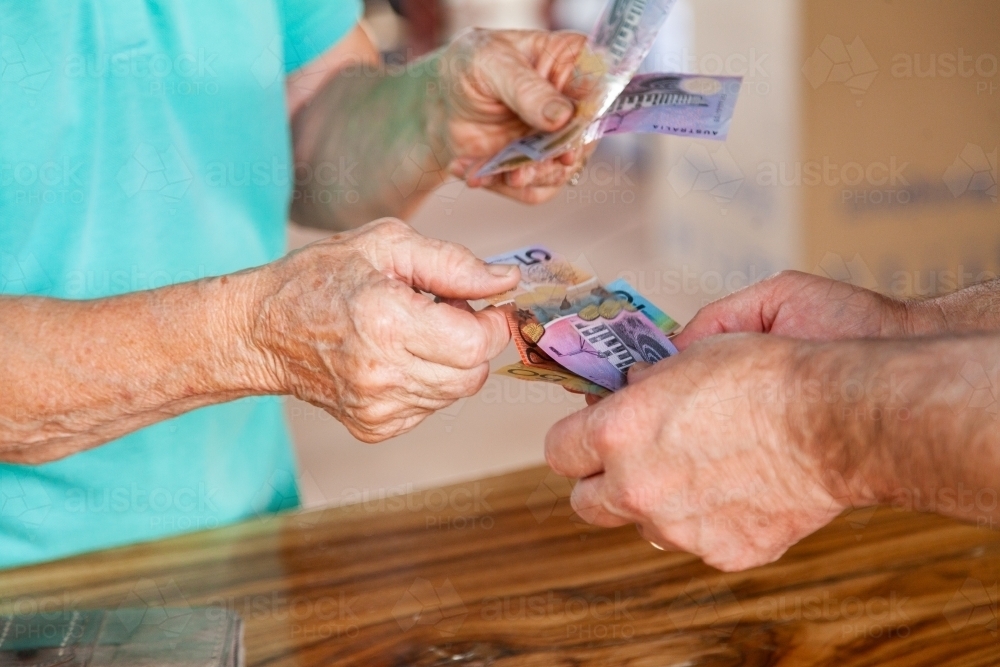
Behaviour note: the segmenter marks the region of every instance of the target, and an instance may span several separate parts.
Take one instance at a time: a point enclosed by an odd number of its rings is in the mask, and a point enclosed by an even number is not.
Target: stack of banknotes
[[[638,361],[653,363],[678,353],[669,338],[679,325],[622,279],[603,286],[584,260],[572,262],[542,246],[531,246],[486,259],[487,263],[519,265],[522,279],[514,290],[471,304],[475,306],[495,305],[506,316],[522,362],[499,369],[496,373],[522,380],[556,383],[578,393],[605,395],[625,387],[628,369]]]
[[[585,94],[578,102],[574,118],[561,130],[554,132],[538,132],[511,142],[481,167],[475,175],[482,177],[510,170],[533,161],[542,161],[560,154],[582,143],[594,141],[605,135],[632,132],[671,134],[722,140],[726,138],[742,79],[737,77],[658,73],[633,77],[650,49],[675,0],[610,0],[574,67],[573,87]]]

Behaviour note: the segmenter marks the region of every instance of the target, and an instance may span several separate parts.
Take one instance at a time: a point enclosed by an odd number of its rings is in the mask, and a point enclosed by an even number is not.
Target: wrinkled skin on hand
[[[260,270],[257,278],[251,329],[252,345],[264,355],[269,384],[276,393],[287,393],[325,409],[361,441],[376,442],[408,431],[433,412],[478,391],[489,373],[489,360],[501,352],[509,341],[509,331],[503,316],[492,308],[474,314],[444,303],[436,303],[413,288],[451,299],[479,298],[512,289],[520,277],[516,267],[489,267],[462,246],[422,237],[400,220],[386,219],[311,244]]]
[[[676,337],[674,343],[681,349],[700,339],[720,333],[741,332],[758,332],[811,340],[827,340],[899,336],[906,335],[908,328],[908,313],[905,303],[850,284],[796,271],[784,271],[774,276],[749,286],[703,307]]]
[[[790,417],[781,391],[797,347],[808,343],[756,334],[717,336],[694,344],[681,354],[630,374],[627,388],[555,424],[546,438],[546,458],[555,473],[580,479],[572,494],[572,506],[585,520],[608,528],[635,522],[644,538],[661,547],[691,552],[720,570],[737,571],[774,561],[793,544],[834,519],[848,504],[827,491],[823,464],[789,427]]]
[[[449,169],[453,175],[466,179],[471,187],[484,187],[527,203],[539,203],[552,198],[574,173],[580,170],[596,145],[581,146],[544,162],[529,164],[508,172],[479,179],[472,177],[476,169],[510,142],[536,130],[555,131],[566,125],[574,113],[574,100],[582,98],[592,83],[574,79],[574,64],[586,41],[585,35],[570,32],[473,30],[462,34],[442,52],[439,81],[444,143],[454,157]]]

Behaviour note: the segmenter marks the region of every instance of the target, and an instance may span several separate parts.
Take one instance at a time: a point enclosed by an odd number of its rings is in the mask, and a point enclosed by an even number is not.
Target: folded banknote
[[[587,126],[580,139],[585,142],[595,141],[606,135],[630,133],[652,133],[722,140],[726,139],[742,81],[741,77],[712,76],[656,73],[643,75],[634,78],[606,112]],[[480,169],[476,176],[484,176],[508,170],[533,161],[541,161],[557,155],[567,149],[559,142],[553,142],[551,133],[534,133],[509,144]]]
[[[593,121],[601,116],[611,106],[633,76],[652,46],[660,29],[676,0],[610,0],[604,10],[575,65],[573,78],[575,87],[586,92],[583,98],[578,100],[575,117],[564,128],[556,132],[536,134],[513,142],[486,163],[476,174],[480,177],[508,170],[530,161],[543,159],[561,153],[581,141]]]
[[[497,369],[496,374],[521,380],[545,382],[557,384],[574,393],[599,395],[603,397],[611,393],[608,389],[582,378],[553,362],[541,362],[530,365],[520,362]]]
[[[557,383],[574,392],[602,395],[625,386],[628,369],[638,361],[653,363],[678,353],[669,338],[679,325],[624,280],[617,280],[606,286],[600,285],[593,271],[579,269],[586,261],[577,259],[575,270],[566,269],[570,263],[544,246],[531,246],[486,259],[490,263],[511,263],[531,266],[531,274],[522,273],[522,280],[517,289],[488,301],[497,305],[506,317],[522,362],[497,370],[497,374],[524,380]]]
[[[728,77],[657,73],[637,76],[628,84],[623,92],[606,113],[591,125],[586,134],[585,141],[592,141],[606,135],[625,133],[656,133],[724,140],[727,136],[741,84],[741,77]]]
[[[520,295],[530,293],[544,286],[559,287],[570,291],[582,289],[588,289],[597,285],[597,276],[584,258],[571,261],[541,245],[536,245],[486,258],[488,264],[512,264],[520,267],[521,279],[517,287],[510,291],[481,300],[476,301],[471,304],[475,309],[487,305],[499,305],[512,302]]]

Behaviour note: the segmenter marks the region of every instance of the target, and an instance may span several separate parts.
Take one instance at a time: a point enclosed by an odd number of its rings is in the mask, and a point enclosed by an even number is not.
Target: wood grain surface
[[[508,475],[404,496],[389,490],[358,491],[358,504],[342,508],[268,518],[228,528],[0,573],[0,613],[43,614],[82,608],[225,606],[244,615],[250,665],[442,665],[549,666],[628,665],[638,667],[721,665],[1000,665],[997,594],[1000,572],[1000,531],[887,508],[853,511],[798,545],[777,563],[744,573],[722,574],[688,555],[656,551],[631,528],[597,530],[574,520],[567,502],[569,483],[539,468]]]

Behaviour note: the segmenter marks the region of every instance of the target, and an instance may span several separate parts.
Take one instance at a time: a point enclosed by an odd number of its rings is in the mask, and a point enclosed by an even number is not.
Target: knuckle
[[[352,382],[354,391],[359,395],[369,397],[379,395],[390,388],[392,383],[382,367],[377,366],[367,372],[359,373]]]
[[[788,284],[797,284],[804,278],[810,276],[810,275],[794,269],[785,269],[780,271],[769,279],[769,282],[783,285]]]
[[[614,508],[623,512],[631,516],[643,516],[646,511],[644,496],[640,488],[633,486],[623,486],[613,490],[609,498],[610,503]]]
[[[389,217],[374,220],[369,225],[369,230],[378,236],[388,239],[398,239],[406,237],[412,234],[413,230],[408,224],[397,218]]]
[[[587,430],[590,434],[590,443],[594,450],[600,454],[606,454],[618,448],[618,431],[604,412],[607,409],[598,404],[595,411],[591,415]]]
[[[390,422],[394,420],[398,412],[398,406],[383,402],[378,402],[365,407],[358,414],[359,420],[370,427],[375,431],[382,432]]]
[[[473,335],[455,341],[454,356],[454,361],[461,369],[473,369],[487,361],[488,352],[487,348],[488,342],[485,335]]]
[[[463,374],[459,381],[459,390],[461,397],[467,397],[476,394],[483,387],[488,377],[489,367],[484,364],[467,372]]]

